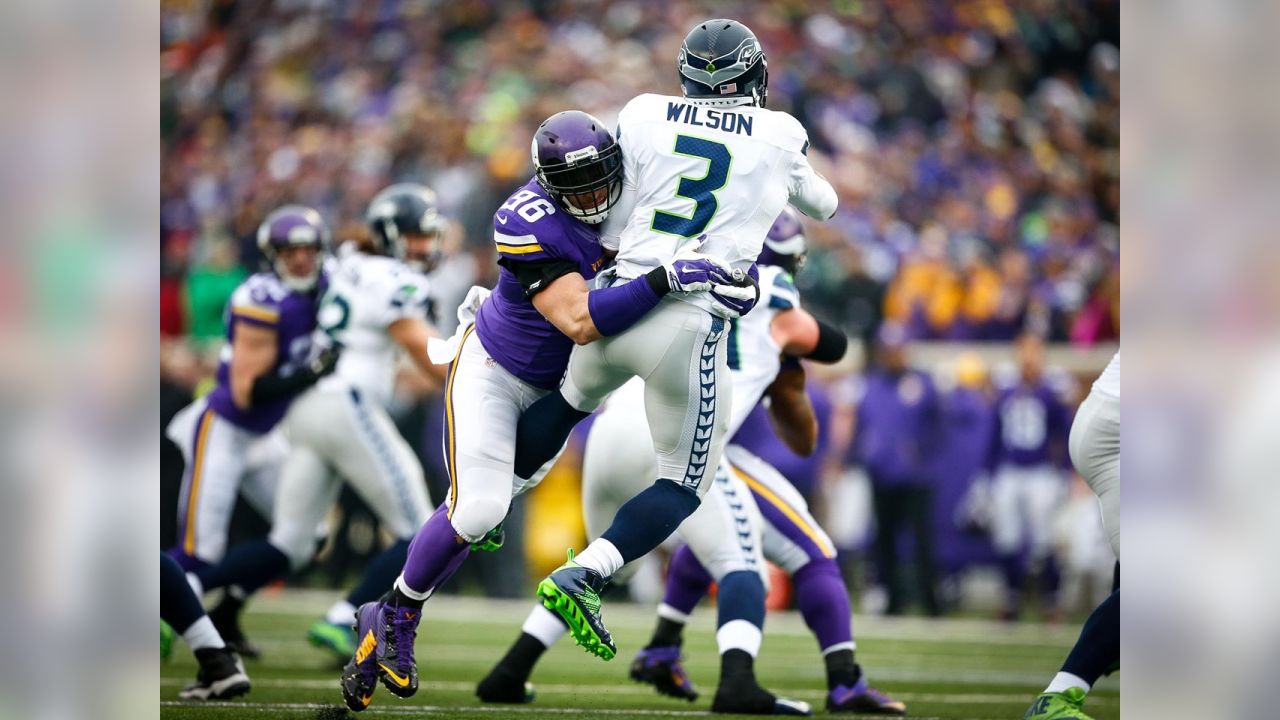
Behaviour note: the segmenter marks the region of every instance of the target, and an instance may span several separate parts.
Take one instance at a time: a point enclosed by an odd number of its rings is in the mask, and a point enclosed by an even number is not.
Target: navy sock
[[[195,571],[206,591],[235,584],[242,589],[245,595],[252,594],[271,581],[282,578],[288,573],[290,566],[287,556],[265,539],[261,539],[241,544],[231,550],[220,564]]]
[[[178,562],[168,555],[161,553],[160,576],[160,604],[161,618],[179,634],[183,633],[201,617],[205,615],[205,611],[194,591],[188,583],[184,572]]]
[[[377,555],[368,565],[360,582],[347,596],[347,601],[357,608],[366,603],[376,600],[392,587],[406,561],[409,544],[408,539],[396,542]]]
[[[733,620],[744,620],[762,629],[765,615],[765,593],[763,583],[758,572],[750,571],[735,571],[725,575],[719,582],[717,627],[722,626]]]
[[[611,525],[601,536],[616,547],[625,562],[631,562],[650,552],[670,536],[683,520],[695,511],[701,502],[695,492],[667,479],[659,479],[652,485],[629,500],[618,510]]]
[[[531,405],[522,414],[517,425],[514,469],[517,476],[523,479],[531,478],[545,463],[551,460],[565,443],[576,424],[589,415],[570,406],[559,391],[548,394]]]
[[[1109,673],[1119,660],[1120,652],[1120,594],[1118,590],[1113,593],[1096,608],[1085,622],[1079,638],[1062,667],[1062,671],[1074,674],[1092,685],[1103,675]]]

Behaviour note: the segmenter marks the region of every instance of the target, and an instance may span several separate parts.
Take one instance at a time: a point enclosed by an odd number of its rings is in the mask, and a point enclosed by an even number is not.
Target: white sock
[[[660,603],[657,609],[657,613],[658,617],[674,622],[687,625],[691,616],[665,603]]]
[[[757,657],[762,641],[762,629],[745,620],[732,620],[719,627],[715,635],[720,655],[732,649],[743,650],[753,657]]]
[[[204,593],[202,582],[195,573],[188,572],[186,575],[186,579],[188,583],[197,597],[202,597]]]
[[[394,585],[396,589],[406,596],[417,601],[424,601],[430,597],[431,591],[425,593],[414,590],[408,586],[404,579],[403,573],[396,580]]]
[[[825,656],[831,653],[843,650],[847,650],[856,652],[856,641],[850,641],[835,644],[821,650],[822,655]]]
[[[205,648],[220,648],[225,647],[225,643],[207,615],[194,622],[183,634],[184,639],[193,651]]]
[[[1087,694],[1091,689],[1091,685],[1079,677],[1073,674],[1065,672],[1058,672],[1045,690],[1046,693],[1060,693],[1073,687],[1082,689]]]
[[[349,626],[354,623],[356,609],[348,600],[343,599],[335,603],[328,611],[326,615],[326,621],[333,625]]]
[[[564,622],[556,615],[542,605],[537,603],[527,618],[521,630],[534,637],[546,647],[551,647],[563,636],[567,633],[568,629]]]
[[[587,548],[579,555],[575,556],[574,560],[580,565],[596,572],[606,578],[610,577],[622,567],[624,562],[620,553],[612,543],[603,538],[599,538],[589,544]]]

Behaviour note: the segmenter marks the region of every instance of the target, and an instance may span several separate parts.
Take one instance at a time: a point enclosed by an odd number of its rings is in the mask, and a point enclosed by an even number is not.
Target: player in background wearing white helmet
[[[1099,678],[1118,669],[1120,660],[1120,599],[1119,576],[1120,539],[1120,356],[1118,350],[1078,410],[1071,428],[1069,443],[1070,456],[1074,466],[1098,496],[1105,530],[1117,561],[1113,593],[1097,607],[1086,620],[1078,640],[1053,680],[1025,713],[1024,720],[1091,720],[1082,710],[1087,694]]]
[[[684,97],[644,94],[633,99],[620,111],[617,132],[624,158],[623,189],[618,205],[602,229],[602,243],[617,250],[617,280],[625,281],[643,274],[691,249],[719,258],[744,275],[751,271],[772,223],[789,201],[807,215],[825,220],[836,212],[836,191],[807,162],[808,137],[802,126],[789,114],[765,110],[768,74],[764,54],[753,32],[736,21],[719,19],[698,24],[686,37],[677,60]],[[617,651],[601,615],[599,594],[615,571],[661,544],[698,506],[722,457],[730,409],[726,319],[746,313],[753,303],[700,294],[664,300],[650,316],[618,336],[575,349],[560,390],[536,403],[523,415],[517,435],[517,474],[525,477],[557,451],[575,423],[599,406],[606,396],[634,376],[645,380],[645,407],[658,462],[654,482],[623,505],[603,534],[539,585],[538,593],[545,605],[565,619],[579,645],[607,660]],[[748,620],[758,613],[756,597],[724,597],[728,616]],[[730,672],[752,666],[749,652],[728,652]]]
[[[237,495],[242,493],[263,516],[270,514],[276,481],[288,447],[276,427],[295,397],[334,369],[338,356],[335,350],[314,353],[312,342],[318,298],[326,284],[320,261],[328,242],[328,229],[317,211],[300,205],[288,205],[271,212],[258,229],[257,245],[273,269],[252,275],[233,292],[226,310],[226,342],[221,353],[215,389],[175,415],[166,432],[184,454],[185,468],[179,506],[179,544],[169,552],[197,584],[224,558],[229,523]],[[209,615],[228,645],[244,656],[256,656],[257,650],[244,637],[236,622],[242,599],[231,591]]]
[[[312,641],[345,658],[356,649],[351,629],[356,604],[376,599],[399,571],[414,533],[427,520],[431,507],[421,467],[407,441],[400,435],[386,409],[392,397],[396,365],[402,353],[427,373],[443,378],[443,368],[429,361],[427,342],[437,334],[427,321],[428,282],[423,273],[435,266],[443,223],[432,190],[417,184],[395,184],[383,190],[371,201],[367,215],[377,254],[368,254],[344,245],[328,273],[328,285],[317,314],[316,345],[342,348],[335,372],[296,399],[282,422],[291,447],[277,489],[269,537],[235,547],[217,569],[201,577],[206,589],[231,585],[243,596],[308,564],[317,548],[315,530],[337,498],[343,482],[349,483],[396,541],[369,564],[361,583],[308,632]]]
[[[817,422],[804,388],[804,373],[797,356],[831,364],[843,357],[848,342],[841,331],[812,317],[800,307],[792,275],[803,262],[806,248],[799,216],[788,206],[773,224],[759,258],[760,306],[731,325],[729,359],[735,402],[729,429],[730,441],[711,490],[699,508],[676,531],[687,544],[673,557],[658,627],[649,645],[638,653],[629,671],[632,679],[654,685],[660,693],[693,701],[699,696],[680,662],[683,626],[714,580],[722,596],[759,593],[760,616],[748,619],[720,619],[717,639],[723,659],[734,649],[755,656],[760,647],[763,604],[760,555],[792,573],[802,615],[819,640],[829,681],[829,711],[903,714],[906,706],[870,687],[855,661],[848,594],[834,561],[834,546],[810,514],[804,500],[776,469],[744,447],[734,445],[732,438],[756,403],[766,396],[778,432],[797,454],[808,455],[816,446]],[[649,440],[642,395],[634,380],[614,394],[591,428],[584,455],[583,500],[589,536],[596,537],[617,509],[656,470],[652,444]],[[476,689],[482,699],[495,702],[527,702],[524,685],[542,651],[566,631],[563,624],[540,605],[530,614],[519,639]],[[721,674],[712,712],[785,714],[805,704],[772,700],[747,669]]]

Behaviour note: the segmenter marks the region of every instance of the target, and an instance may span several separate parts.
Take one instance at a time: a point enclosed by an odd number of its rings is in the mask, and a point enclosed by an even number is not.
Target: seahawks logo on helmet
[[[705,22],[697,26],[687,35],[678,55],[678,68],[685,97],[691,98],[712,98],[725,99],[748,98],[759,107],[765,106],[767,86],[767,61],[758,40],[749,28],[733,20],[719,19]]]

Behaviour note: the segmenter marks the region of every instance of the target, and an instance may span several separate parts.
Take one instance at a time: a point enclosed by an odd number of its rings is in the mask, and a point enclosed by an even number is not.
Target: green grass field
[[[713,635],[714,608],[700,607],[686,638],[687,669],[704,696],[692,705],[663,697],[625,677],[630,657],[648,638],[653,614],[647,609],[619,603],[606,604],[605,615],[619,648],[619,656],[607,664],[579,650],[568,638],[544,657],[533,678],[539,696],[527,706],[485,706],[473,696],[474,686],[512,641],[532,603],[441,596],[430,601],[416,644],[422,687],[413,700],[399,700],[380,688],[371,708],[359,717],[439,717],[462,718],[562,717],[626,719],[708,715],[718,671]],[[1018,719],[1055,672],[1079,631],[1076,625],[1004,624],[972,620],[888,619],[856,616],[857,657],[872,682],[908,704],[909,718]],[[342,706],[335,665],[327,654],[310,646],[305,639],[306,626],[326,608],[334,594],[290,590],[258,598],[246,619],[246,631],[263,646],[264,658],[247,664],[254,686],[250,694],[233,702],[202,704],[177,702],[177,690],[195,677],[196,665],[184,643],[176,642],[172,660],[162,665],[161,718],[176,720],[343,717],[324,710]],[[821,716],[825,687],[822,663],[814,642],[796,613],[773,613],[767,619],[765,643],[756,667],[762,684],[778,694],[810,702]],[[1085,710],[1098,720],[1119,718],[1118,677],[1104,679],[1090,696]]]

